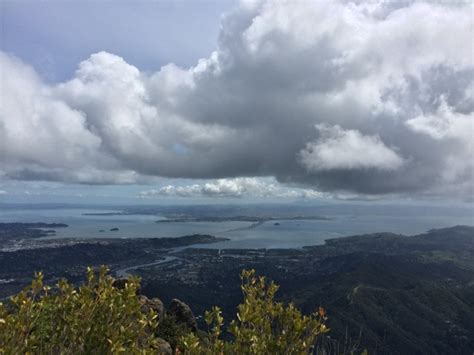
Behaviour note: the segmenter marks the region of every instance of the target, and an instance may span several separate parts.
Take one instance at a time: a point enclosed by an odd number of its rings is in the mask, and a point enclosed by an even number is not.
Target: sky
[[[398,200],[472,203],[474,199],[474,90],[473,6],[471,2],[378,1],[185,1],[11,1],[0,1],[0,202],[49,202],[128,201],[152,203],[180,201],[381,201]]]

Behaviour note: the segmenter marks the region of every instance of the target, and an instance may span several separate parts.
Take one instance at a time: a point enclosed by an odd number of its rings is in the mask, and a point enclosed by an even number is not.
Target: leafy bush
[[[108,269],[102,266],[97,275],[90,267],[87,272],[87,281],[77,289],[63,279],[53,289],[43,284],[43,275],[38,273],[30,286],[12,298],[8,305],[0,304],[0,354],[154,354],[158,353],[163,341],[157,335],[172,343],[178,354],[307,354],[312,352],[318,337],[328,331],[324,323],[326,319],[325,311],[321,308],[311,316],[304,316],[291,303],[287,306],[273,299],[279,287],[273,283],[267,283],[264,277],[257,277],[254,270],[243,271],[241,275],[244,302],[238,306],[237,318],[229,324],[230,340],[222,340],[223,319],[219,308],[215,307],[204,316],[210,331],[205,335],[191,332],[166,314],[158,323],[158,315],[152,310],[144,314],[138,295],[139,279],[133,276],[120,287],[114,287],[114,279],[107,274]]]
[[[38,273],[30,286],[11,299],[11,304],[6,305],[0,304],[0,353],[13,354],[33,353],[37,354],[86,353],[102,354],[107,353],[154,353],[156,339],[153,333],[157,325],[157,315],[152,311],[146,314],[141,311],[137,291],[139,287],[139,278],[130,278],[123,289],[113,287],[114,278],[107,275],[107,269],[103,266],[97,275],[89,267],[86,283],[77,289],[66,281],[61,279],[54,290],[43,284],[43,275]]]
[[[291,304],[285,307],[283,303],[273,300],[279,287],[272,282],[268,284],[263,276],[257,277],[254,270],[244,270],[241,275],[244,302],[238,306],[237,319],[230,322],[229,331],[232,335],[232,340],[228,341],[221,340],[222,328],[224,321],[219,308],[215,306],[210,312],[206,312],[205,317],[206,322],[210,328],[208,339],[201,340],[194,334],[189,334],[182,339],[182,348],[185,354],[305,354],[312,352],[318,337],[328,331],[324,323],[326,319],[325,311],[321,308],[311,316],[305,316]]]
[[[179,322],[176,319],[173,315],[165,314],[163,318],[164,319],[160,319],[159,325],[156,331],[156,335],[161,338],[166,340],[170,345],[172,349],[176,349],[180,343],[181,339],[185,336],[191,332],[191,331],[187,325]]]

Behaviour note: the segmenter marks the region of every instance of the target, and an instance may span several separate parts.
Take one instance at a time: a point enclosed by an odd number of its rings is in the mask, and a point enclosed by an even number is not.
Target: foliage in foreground
[[[230,322],[229,331],[232,335],[232,341],[225,341],[221,340],[222,329],[224,321],[219,308],[214,306],[210,312],[206,312],[205,319],[209,327],[209,338],[201,341],[196,335],[190,334],[183,339],[183,348],[185,353],[194,354],[305,354],[312,352],[318,337],[328,331],[324,323],[326,319],[325,311],[321,308],[315,313],[309,316],[302,315],[300,311],[292,304],[286,305],[273,299],[279,287],[272,282],[268,284],[263,276],[257,277],[254,270],[244,270],[241,275],[242,283],[241,287],[244,295],[244,302],[238,306],[237,319]]]
[[[54,290],[43,284],[43,275],[38,273],[30,286],[11,299],[11,304],[0,306],[0,353],[15,354],[33,353],[37,354],[82,353],[152,353],[157,341],[153,333],[157,325],[157,315],[152,311],[146,314],[141,311],[137,291],[139,287],[139,279],[132,277],[122,290],[113,287],[113,278],[107,274],[107,269],[103,266],[97,275],[89,267],[86,283],[77,289],[66,281],[61,279]]]
[[[230,340],[222,340],[224,322],[219,308],[215,307],[204,316],[210,329],[206,337],[190,332],[184,335],[172,334],[177,328],[167,327],[166,317],[158,324],[157,314],[151,310],[146,313],[142,312],[137,294],[139,289],[139,279],[131,276],[123,289],[113,286],[114,279],[107,274],[107,269],[103,266],[97,275],[89,268],[87,274],[87,281],[77,289],[63,279],[53,289],[43,284],[43,275],[38,273],[30,286],[12,298],[10,303],[4,305],[0,303],[0,353],[11,354],[27,353],[34,354],[89,354],[108,354],[113,353],[140,354],[157,353],[160,341],[156,334],[175,344],[177,354],[307,354],[312,352],[318,337],[328,331],[324,324],[326,317],[323,309],[309,316],[304,316],[292,304],[286,305],[273,300],[279,286],[267,282],[264,277],[257,277],[254,270],[243,271],[241,275],[244,302],[238,306],[237,318],[229,324]]]

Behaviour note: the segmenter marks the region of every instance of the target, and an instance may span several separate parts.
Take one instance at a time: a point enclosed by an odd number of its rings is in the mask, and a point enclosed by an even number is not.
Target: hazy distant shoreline
[[[156,221],[156,223],[171,223],[194,222],[229,222],[233,221],[244,222],[253,222],[259,224],[270,221],[299,220],[331,220],[335,219],[323,216],[289,216],[267,217],[238,216],[221,217],[215,216],[208,216],[204,217],[189,217],[169,218],[161,220]]]
[[[224,205],[140,206],[70,206],[44,205],[40,208],[20,208],[13,206],[0,208],[0,223],[20,222],[24,223],[40,221],[47,223],[60,222],[68,225],[68,228],[57,228],[55,235],[41,237],[47,239],[124,239],[175,237],[194,234],[208,234],[230,239],[229,241],[212,244],[211,248],[227,248],[231,249],[248,248],[299,248],[310,245],[322,245],[326,239],[384,231],[409,235],[419,234],[433,228],[441,228],[456,225],[473,225],[471,210],[466,209],[458,210],[451,208],[415,208],[411,206],[393,206],[341,205],[326,205],[322,206],[287,204],[263,204],[261,205]],[[115,228],[120,230],[111,232]]]

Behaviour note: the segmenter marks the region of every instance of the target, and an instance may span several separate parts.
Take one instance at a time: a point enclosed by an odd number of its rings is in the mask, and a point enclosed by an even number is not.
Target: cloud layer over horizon
[[[371,195],[387,194],[445,196],[467,199],[473,195],[474,163],[474,129],[472,21],[470,4],[407,2],[319,2],[263,1],[244,3],[223,18],[217,50],[190,68],[181,68],[171,63],[154,73],[143,72],[120,57],[106,52],[95,53],[81,63],[71,80],[53,85],[45,83],[31,67],[10,55],[0,52],[2,99],[0,103],[0,179],[57,181],[92,184],[150,183],[158,176],[176,178],[219,179],[246,177],[274,177],[281,183],[331,193],[346,192]],[[223,194],[265,190],[251,179],[219,180],[208,185],[189,185],[186,191],[170,188],[168,194]],[[239,181],[238,186],[226,185],[225,181]]]
[[[158,189],[144,190],[137,197],[144,198],[167,197],[196,198],[245,198],[268,199],[280,198],[289,199],[311,199],[325,197],[322,193],[309,189],[284,187],[272,179],[248,178],[234,178],[230,179],[218,179],[203,183],[197,183],[189,185],[177,185],[169,184]]]

